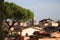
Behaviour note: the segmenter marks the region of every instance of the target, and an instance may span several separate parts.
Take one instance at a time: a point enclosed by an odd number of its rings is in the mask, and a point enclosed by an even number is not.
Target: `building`
[[[51,23],[53,20],[49,18],[48,19],[44,19],[40,21],[39,22],[39,27],[43,27],[42,28],[46,26],[51,26],[52,24]]]
[[[57,27],[58,25],[59,24],[51,19],[44,19],[40,21],[39,22],[39,27],[43,27],[41,28],[48,26],[53,26]]]
[[[59,24],[56,22],[52,22],[52,26],[58,27]]]
[[[33,32],[38,31],[40,31],[40,29],[33,27],[28,27],[30,28],[23,29],[22,32],[22,36],[26,36],[26,32],[28,35],[33,35]]]

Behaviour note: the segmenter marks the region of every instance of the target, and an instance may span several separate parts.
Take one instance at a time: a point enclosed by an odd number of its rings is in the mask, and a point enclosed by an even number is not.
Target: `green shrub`
[[[18,33],[14,33],[14,38],[16,38],[20,35]]]
[[[32,35],[28,37],[33,38],[36,36]]]

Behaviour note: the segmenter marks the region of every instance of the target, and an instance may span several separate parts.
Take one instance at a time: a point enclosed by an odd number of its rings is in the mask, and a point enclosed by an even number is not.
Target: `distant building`
[[[37,27],[39,26],[39,22],[35,20],[34,21],[34,26]]]
[[[58,23],[56,22],[52,22],[52,26],[58,27]]]
[[[27,22],[22,22],[24,21],[20,22],[20,26],[27,27],[28,23],[27,25]]]
[[[52,19],[48,18],[49,19],[44,19],[40,21],[39,22],[39,27],[43,27],[42,28],[46,26],[52,26],[51,22],[54,21]]]
[[[46,26],[53,26],[58,27],[59,23],[54,21],[51,19],[44,19],[40,21],[39,22],[39,27],[43,27],[42,28]]]
[[[29,21],[29,26],[34,26],[34,19],[33,19]]]
[[[60,25],[60,20],[57,21],[58,25],[59,27]]]
[[[39,25],[39,22],[34,19],[33,19],[29,21],[28,24],[30,27],[34,26],[32,27],[37,26]]]

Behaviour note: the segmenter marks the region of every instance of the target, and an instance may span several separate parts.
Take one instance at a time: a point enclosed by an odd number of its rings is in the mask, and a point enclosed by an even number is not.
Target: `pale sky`
[[[38,21],[43,19],[50,18],[54,20],[60,20],[60,0],[6,0],[4,1],[12,2],[16,4],[25,8],[29,9],[34,12],[35,16],[35,19]]]

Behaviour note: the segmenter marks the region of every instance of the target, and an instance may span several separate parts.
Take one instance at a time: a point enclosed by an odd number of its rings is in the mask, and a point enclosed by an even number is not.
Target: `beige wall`
[[[24,40],[28,40],[30,38],[28,37],[24,37]]]
[[[60,40],[60,38],[41,38],[38,40]],[[28,37],[24,37],[24,40],[28,40],[30,38]]]
[[[58,23],[54,22],[52,22],[52,26],[58,26]]]
[[[36,21],[35,20],[34,25],[39,25],[39,23],[40,22]]]
[[[44,39],[38,39],[41,40],[60,40],[60,38],[46,38]]]
[[[46,23],[43,25],[47,26],[50,24]]]
[[[24,22],[19,23],[22,25],[20,26],[27,26],[27,24],[28,23]]]
[[[40,22],[39,25],[39,26],[43,28],[45,26],[44,23]]]
[[[55,33],[51,33],[51,37],[60,37],[60,33],[58,32],[53,32]]]

